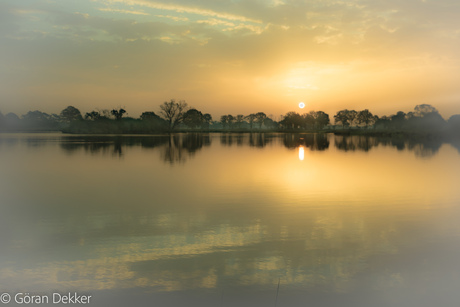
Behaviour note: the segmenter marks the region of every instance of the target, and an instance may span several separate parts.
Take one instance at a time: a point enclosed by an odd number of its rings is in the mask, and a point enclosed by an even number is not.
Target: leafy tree
[[[358,113],[357,111],[353,110],[343,109],[345,110],[338,111],[336,115],[334,117],[335,123],[341,123],[343,128],[344,127],[348,127],[354,124],[356,120]]]
[[[53,117],[46,113],[37,110],[35,111],[30,111],[22,116],[22,122],[26,125],[23,127],[27,130],[58,130],[58,123]]]
[[[153,112],[151,111],[147,111],[149,112],[143,112],[140,117],[141,123],[140,122],[141,127],[140,130],[142,131],[149,132],[164,131],[166,126],[166,124],[165,120],[160,117]]]
[[[68,106],[68,107],[62,110],[60,114],[61,121],[62,120],[66,122],[70,122],[78,120],[82,120],[82,116],[80,111],[76,108],[72,106]]]
[[[437,131],[441,130],[446,127],[446,122],[439,113],[437,109],[430,105],[426,104],[421,104],[423,105],[418,105],[414,108],[414,112],[410,112],[407,116],[408,128],[415,130],[420,130]]]
[[[235,120],[235,117],[231,116],[233,115],[228,114],[227,117],[227,122],[230,129],[233,127],[233,124]]]
[[[228,123],[228,115],[222,115],[220,119],[220,121],[224,129],[227,127]]]
[[[237,115],[235,119],[237,128],[241,128],[241,125],[244,119],[244,115]]]
[[[285,128],[296,129],[300,128],[304,123],[304,118],[299,114],[295,112],[288,112],[286,114],[281,122],[281,123]]]
[[[121,108],[118,110],[115,109],[111,110],[111,114],[115,117],[116,120],[121,120],[123,116],[126,112],[127,111],[122,108]]]
[[[244,118],[248,120],[250,127],[251,130],[253,128],[253,124],[256,118],[256,114],[252,113],[248,115]]]
[[[423,117],[429,114],[436,113],[438,113],[438,110],[434,107],[428,104],[422,104],[420,105],[416,105],[416,107],[414,109],[414,116],[421,117]]]
[[[91,120],[93,121],[101,119],[101,115],[100,113],[96,111],[91,111],[93,112],[87,112],[85,115],[85,120]]]
[[[456,114],[458,115],[452,115],[449,119],[447,123],[448,124],[448,128],[451,132],[458,133],[459,136],[460,134],[460,115]]]
[[[140,117],[141,120],[145,121],[149,121],[160,120],[161,118],[153,112],[151,111],[147,111],[149,112],[143,112]]]
[[[19,122],[20,120],[19,116],[14,113],[11,112],[5,115],[5,120],[7,123],[14,122]]]
[[[356,122],[357,118],[358,112],[354,110],[349,110],[347,115],[348,117],[350,127],[351,126]]]
[[[315,113],[316,112],[312,111],[308,113],[307,113],[302,116],[303,117],[303,121],[305,128],[309,129],[313,129],[315,125],[315,116],[314,118]]]
[[[391,125],[393,128],[400,129],[404,126],[406,120],[407,114],[405,112],[399,111],[394,115],[393,115],[390,117],[391,121]],[[410,115],[408,116],[410,117],[412,116]]]
[[[30,111],[23,115],[22,118],[27,121],[46,121],[50,119],[50,115],[46,113],[37,110],[35,111]]]
[[[377,127],[379,128],[388,129],[391,124],[391,118],[385,115],[381,117],[376,119],[375,125],[376,129]]]
[[[264,121],[264,126],[270,128],[276,128],[278,127],[278,123],[271,119],[272,118],[267,117]]]
[[[172,99],[168,102],[164,102],[160,107],[160,113],[163,117],[169,124],[169,129],[172,130],[179,124],[183,122],[185,112],[187,111],[187,104],[186,102],[182,100],[178,102],[177,102],[173,99]]]
[[[372,124],[375,123],[375,118],[373,114],[367,109],[361,111],[359,111],[356,118],[359,125],[364,124],[365,127],[367,127]]]
[[[349,113],[350,111],[346,109],[338,111],[336,115],[334,115],[334,119],[336,124],[340,123],[341,124],[343,128],[350,125],[350,120]]]
[[[113,113],[107,109],[104,109],[99,112],[101,115],[101,119],[113,119],[114,117]]]
[[[205,113],[203,116],[203,124],[204,128],[207,128],[207,130],[212,122],[212,117],[209,113]]]
[[[319,129],[323,129],[324,127],[330,123],[329,115],[326,113],[322,111],[317,111],[314,116],[315,118],[316,123],[316,127]]]
[[[12,112],[8,113],[4,116],[4,129],[7,130],[15,131],[16,130],[20,130],[21,126],[21,119],[14,113],[10,113]]]
[[[195,109],[189,109],[184,115],[184,121],[183,119],[184,124],[191,128],[198,128],[202,126],[203,122],[203,114],[199,111]]]
[[[262,112],[259,112],[255,114],[255,120],[259,125],[259,129],[261,129],[265,119],[267,118],[266,114]]]

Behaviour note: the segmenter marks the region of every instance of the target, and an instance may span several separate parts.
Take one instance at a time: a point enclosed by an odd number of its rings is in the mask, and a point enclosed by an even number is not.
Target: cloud
[[[121,9],[107,8],[100,8],[97,10],[105,12],[111,12],[127,14],[140,15],[151,15],[142,11],[125,10]]]
[[[206,24],[214,26],[217,25],[222,25],[232,27],[236,25],[232,22],[221,20],[213,18],[210,19],[202,20],[195,21],[197,22],[195,23],[202,24]]]
[[[167,18],[171,19],[175,21],[189,21],[189,18],[181,16],[162,15],[154,15],[157,17],[163,18]]]
[[[141,6],[156,9],[174,11],[180,13],[186,13],[199,15],[204,16],[210,16],[229,20],[233,20],[245,22],[262,23],[260,20],[251,19],[244,16],[214,11],[214,10],[198,8],[187,6],[154,2],[143,0],[106,0],[106,2],[111,3],[120,3],[131,6]]]

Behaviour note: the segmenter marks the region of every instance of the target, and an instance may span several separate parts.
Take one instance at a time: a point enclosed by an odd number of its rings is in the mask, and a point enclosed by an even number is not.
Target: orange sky
[[[246,114],[262,111],[276,117],[289,111],[302,111],[296,106],[300,100],[306,103],[305,111],[322,110],[332,115],[344,108],[360,110],[367,108],[378,115],[390,115],[399,110],[410,112],[416,104],[428,103],[436,107],[445,118],[460,113],[460,40],[460,6],[453,0],[346,1],[318,0],[309,1],[287,0],[258,1],[254,0],[225,1],[207,0],[198,1],[102,0],[73,0],[63,1],[41,0],[4,0],[0,5],[0,112],[21,114],[36,109],[49,113],[58,113],[68,105],[73,105],[83,112],[99,109],[125,107],[129,115],[136,117],[143,111],[158,111],[161,103],[172,98],[186,100],[190,106],[213,115],[214,120],[223,114]]]

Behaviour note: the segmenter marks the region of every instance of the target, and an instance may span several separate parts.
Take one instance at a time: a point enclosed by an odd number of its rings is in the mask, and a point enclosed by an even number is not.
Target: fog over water
[[[224,133],[126,136],[43,134],[0,134],[0,289],[7,293],[27,292],[47,295],[69,291],[92,295],[91,306],[360,306],[457,306],[460,301],[460,243],[460,189],[460,146],[433,140],[418,140],[318,134],[248,134]]]

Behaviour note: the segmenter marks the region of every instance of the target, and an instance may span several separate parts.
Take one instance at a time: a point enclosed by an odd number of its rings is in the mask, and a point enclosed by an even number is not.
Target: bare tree
[[[165,102],[161,105],[160,106],[160,113],[163,117],[169,124],[169,129],[172,130],[180,123],[183,122],[184,118],[184,114],[186,113],[187,109],[187,104],[185,101],[181,100],[178,102],[175,101],[175,99],[171,99],[169,102]]]

